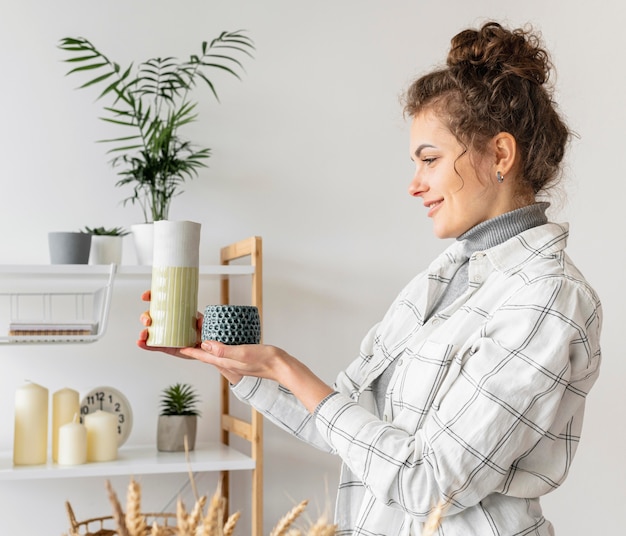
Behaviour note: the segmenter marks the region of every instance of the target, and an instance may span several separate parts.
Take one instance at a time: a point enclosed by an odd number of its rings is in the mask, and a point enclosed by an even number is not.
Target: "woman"
[[[597,378],[600,360],[601,305],[596,295],[565,253],[568,225],[548,222],[545,211],[549,203],[536,200],[556,179],[570,133],[555,109],[548,86],[550,59],[536,36],[525,30],[508,30],[491,21],[477,30],[466,30],[453,37],[446,66],[417,79],[407,91],[405,110],[412,118],[410,152],[416,170],[408,191],[425,205],[437,236],[457,240],[404,288],[382,319],[362,340],[359,357],[329,387],[293,356],[274,346],[227,346],[211,341],[170,353],[212,364],[232,383],[236,395],[303,440],[339,455],[344,462],[336,509],[337,534],[420,534],[428,516],[441,509],[440,532],[447,536],[532,534],[553,535],[552,525],[543,517],[538,498],[559,486],[566,477],[579,439],[586,395]],[[138,345],[146,348],[144,330]]]

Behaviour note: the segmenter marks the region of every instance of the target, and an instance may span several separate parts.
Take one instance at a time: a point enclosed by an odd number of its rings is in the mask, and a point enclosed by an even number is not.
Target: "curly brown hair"
[[[446,66],[420,77],[411,84],[404,96],[404,112],[413,117],[426,110],[433,110],[444,122],[462,145],[484,155],[487,142],[500,132],[509,132],[516,140],[520,159],[519,180],[531,187],[535,194],[546,189],[556,181],[571,132],[560,116],[553,98],[553,89],[548,83],[553,67],[548,53],[543,47],[539,36],[528,29],[507,30],[497,22],[487,22],[480,29],[465,29],[452,38]]]

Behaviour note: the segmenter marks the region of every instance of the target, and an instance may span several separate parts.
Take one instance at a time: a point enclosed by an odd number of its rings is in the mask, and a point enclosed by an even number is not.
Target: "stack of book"
[[[9,326],[9,336],[21,337],[40,336],[78,336],[91,335],[96,333],[97,324],[83,322],[61,323],[14,322],[11,322]]]

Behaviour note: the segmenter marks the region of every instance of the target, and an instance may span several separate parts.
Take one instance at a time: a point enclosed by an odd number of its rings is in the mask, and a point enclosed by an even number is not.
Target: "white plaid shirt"
[[[248,401],[268,417],[305,441],[340,455],[344,463],[335,512],[340,535],[420,535],[423,524],[436,504],[446,503],[438,534],[448,536],[552,535],[552,526],[542,515],[538,497],[556,488],[565,479],[579,440],[586,396],[597,377],[600,361],[601,306],[598,297],[564,252],[568,234],[568,225],[549,223],[528,230],[495,247],[472,255],[469,266],[469,290],[430,319],[429,314],[459,265],[459,242],[455,242],[403,289],[382,320],[363,339],[359,357],[336,379],[335,392],[320,404],[314,416],[309,414],[291,394],[274,382],[246,377],[233,388],[238,397]],[[395,358],[398,362],[387,391],[382,420],[378,415],[372,383]]]

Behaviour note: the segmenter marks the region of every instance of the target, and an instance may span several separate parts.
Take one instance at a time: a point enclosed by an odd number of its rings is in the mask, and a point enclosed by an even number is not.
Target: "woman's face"
[[[433,221],[435,235],[440,238],[456,238],[474,226],[480,223],[514,208],[509,189],[496,181],[496,164],[495,153],[492,159],[487,155],[471,158],[469,150],[466,151],[435,113],[427,110],[414,117],[411,128],[410,143],[410,155],[415,164],[415,174],[409,187],[409,194],[415,197],[421,197],[430,217]]]

